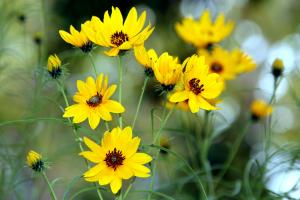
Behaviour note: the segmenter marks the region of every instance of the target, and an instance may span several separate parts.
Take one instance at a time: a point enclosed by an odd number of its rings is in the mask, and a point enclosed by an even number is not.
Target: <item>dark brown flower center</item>
[[[107,166],[113,168],[115,170],[116,170],[118,166],[123,165],[123,161],[125,160],[125,155],[124,157],[121,151],[116,149],[115,147],[113,151],[108,151],[108,153],[106,153],[106,158],[103,160],[105,161]]]
[[[217,73],[221,73],[223,71],[223,67],[220,63],[216,62],[215,62],[211,64],[210,68],[212,72]]]
[[[196,78],[194,78],[190,80],[189,83],[190,88],[193,93],[197,95],[203,91],[204,91],[204,85],[202,84],[200,84],[200,80]]]
[[[95,107],[99,105],[102,101],[102,94],[101,96],[98,92],[97,94],[93,96],[88,100],[85,102],[91,107]]]
[[[129,39],[128,35],[122,32],[123,31],[118,32],[118,31],[114,33],[111,37],[111,43],[117,46],[117,47],[121,46],[124,42],[128,41]]]

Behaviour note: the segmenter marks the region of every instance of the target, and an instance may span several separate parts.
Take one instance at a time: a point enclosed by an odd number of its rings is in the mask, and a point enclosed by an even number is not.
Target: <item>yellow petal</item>
[[[89,177],[96,176],[99,172],[100,174],[100,171],[104,169],[106,166],[104,163],[100,163],[102,164],[98,164],[91,168],[86,172],[84,173],[84,177]]]
[[[132,162],[140,164],[145,164],[151,161],[152,159],[153,158],[149,155],[145,153],[135,153],[130,159],[129,157],[130,162]]]
[[[105,54],[108,56],[112,57],[117,56],[119,52],[119,48],[112,48],[111,50],[107,51],[105,51]]]
[[[116,171],[119,177],[123,179],[127,179],[131,178],[134,174],[132,170],[127,166],[123,165],[122,165],[118,167]]]
[[[187,100],[189,96],[189,92],[187,91],[181,91],[179,92],[175,92],[175,93],[171,95],[169,100],[172,102],[181,102],[186,100],[186,98]]]
[[[85,158],[90,161],[95,163],[99,163],[103,161],[104,159],[104,158],[103,154],[97,154],[91,151],[84,151],[78,154],[82,156]]]
[[[88,118],[89,124],[92,129],[96,129],[100,122],[100,115],[99,115],[93,111],[91,111]]]
[[[116,85],[111,85],[105,92],[103,98],[104,99],[108,99],[114,94],[117,87]]]
[[[101,146],[97,144],[93,141],[86,137],[84,137],[83,140],[84,142],[88,147],[90,149],[98,155],[101,156],[103,156],[101,155],[105,156],[106,152],[104,152]]]
[[[101,104],[98,108],[97,106],[98,113],[102,119],[106,121],[110,121],[112,120],[112,116],[111,115],[107,109],[106,106],[102,105]]]
[[[114,178],[110,184],[111,189],[113,194],[115,194],[120,190],[122,186],[122,182],[120,178]]]
[[[190,94],[189,97],[189,99],[188,104],[190,109],[192,113],[197,113],[199,111],[199,107],[196,96],[194,94]]]
[[[125,110],[125,108],[119,103],[115,101],[111,100],[108,100],[103,104],[108,111],[114,113],[123,113]]]

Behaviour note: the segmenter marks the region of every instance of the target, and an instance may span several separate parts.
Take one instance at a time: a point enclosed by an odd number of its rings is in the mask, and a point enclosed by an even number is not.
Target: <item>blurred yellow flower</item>
[[[131,127],[127,127],[123,129],[121,129],[118,127],[109,132],[105,132],[100,146],[88,138],[84,137],[84,143],[89,147],[90,151],[84,151],[79,154],[88,160],[97,164],[84,173],[84,177],[86,181],[93,182],[99,182],[100,185],[105,185],[110,184],[111,191],[115,194],[121,189],[122,185],[122,179],[128,179],[134,176],[138,177],[145,178],[150,176],[150,169],[144,166],[144,165],[152,160],[152,157],[145,153],[139,153],[137,152],[140,142],[140,138],[136,137],[132,138],[132,131]]]
[[[48,56],[48,62],[47,66],[49,74],[53,77],[52,78],[56,79],[57,78],[61,75],[62,70],[61,69],[61,61],[57,55],[55,54]]]
[[[256,64],[252,58],[248,55],[239,49],[236,49],[231,52],[232,58],[234,61],[234,67],[236,71],[238,74],[247,72],[251,72],[251,71],[255,70],[256,66]]]
[[[108,11],[105,12],[103,22],[97,17],[92,18],[92,21],[94,28],[89,27],[91,26],[84,25],[83,28],[84,31],[92,42],[98,45],[111,48],[111,50],[104,52],[109,56],[117,56],[121,50],[128,50],[136,46],[142,45],[148,38],[154,30],[150,23],[145,29],[141,30],[144,26],[146,18],[146,11],[143,12],[140,17],[137,17],[137,12],[135,7],[131,8],[126,19],[123,24],[123,18],[121,13],[118,7],[112,7],[112,11],[110,16]]]
[[[157,60],[158,58],[157,54],[154,49],[151,49],[147,51],[143,45],[139,45],[141,46],[134,47],[134,54],[136,59],[139,63],[145,67],[145,74],[150,77],[151,77],[154,75],[153,68],[154,64]]]
[[[273,74],[275,78],[277,78],[282,75],[283,70],[284,68],[284,64],[282,60],[278,58],[277,58],[273,61],[272,68],[272,74]]]
[[[158,82],[161,84],[162,90],[167,92],[172,91],[176,83],[180,80],[182,73],[182,67],[180,63],[178,62],[178,58],[173,58],[175,57],[171,56],[166,52],[165,51],[158,59],[155,63],[153,67],[154,74]]]
[[[251,105],[251,109],[252,119],[255,120],[259,120],[260,118],[269,116],[272,112],[272,106],[268,105],[265,101],[261,100],[257,100],[253,101]]]
[[[73,100],[77,103],[66,108],[63,117],[73,117],[73,123],[78,123],[82,122],[88,118],[89,124],[92,129],[96,128],[100,122],[100,118],[106,121],[111,121],[112,117],[110,113],[122,113],[126,110],[121,104],[116,101],[108,99],[114,94],[117,87],[116,85],[112,85],[108,88],[108,77],[101,74],[97,78],[96,82],[92,77],[88,77],[85,82],[78,80],[77,83],[78,92],[74,95]]]
[[[77,31],[71,24],[70,29],[70,33],[67,32],[63,30],[59,30],[59,33],[62,39],[66,42],[74,46],[79,48],[85,53],[87,53],[91,51],[93,47],[93,43],[91,42],[83,31],[82,29],[84,25],[83,23],[81,26],[81,31]],[[91,24],[88,20],[86,23],[85,21],[85,26],[91,26]]]
[[[181,23],[176,23],[175,27],[178,34],[182,39],[198,48],[210,48],[210,46],[221,41],[225,38],[232,32],[234,25],[232,21],[225,22],[225,18],[223,13],[219,14],[214,22],[211,21],[210,12],[209,10],[205,10],[203,14],[200,17],[198,21],[194,20],[191,18],[184,18]]]
[[[182,83],[178,84],[174,93],[170,95],[169,101],[174,102],[179,102],[188,101],[188,105],[192,113],[198,112],[200,108],[207,110],[216,110],[217,108],[209,102],[209,100],[217,98],[221,93],[224,87],[224,83],[218,74],[214,73],[209,73],[209,69],[205,62],[205,58],[202,56],[193,55],[185,60],[183,65],[185,66],[185,71],[182,79]]]
[[[27,163],[28,167],[29,167],[35,171],[37,172],[41,172],[44,168],[44,162],[42,160],[42,156],[38,153],[32,150],[28,152],[27,157]]]
[[[220,75],[223,79],[228,80],[234,79],[235,78],[237,73],[236,70],[236,64],[234,59],[232,59],[232,55],[226,50],[218,46],[214,48],[211,52],[204,50],[199,50],[198,53],[200,56],[204,56],[205,58],[206,63],[209,67],[209,71],[212,73],[216,73]]]

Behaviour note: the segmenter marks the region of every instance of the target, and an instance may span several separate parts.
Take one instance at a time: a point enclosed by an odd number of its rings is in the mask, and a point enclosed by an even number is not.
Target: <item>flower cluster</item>
[[[144,67],[145,79],[135,117],[131,126],[123,127],[122,115],[125,111],[125,105],[122,101],[122,65],[119,75],[119,84],[110,84],[107,75],[95,72],[95,76],[88,76],[85,81],[77,80],[77,91],[73,96],[74,103],[70,106],[62,81],[58,80],[62,73],[62,60],[55,54],[49,56],[47,68],[49,76],[56,80],[66,104],[63,115],[72,126],[81,151],[78,155],[95,164],[82,174],[86,182],[97,182],[100,186],[109,184],[113,194],[117,194],[122,189],[122,181],[135,177],[146,178],[151,176],[151,171],[146,165],[153,160],[151,155],[139,151],[141,139],[133,134],[134,126],[148,79],[153,78],[165,100],[161,126],[153,138],[151,147],[159,147],[159,140],[163,149],[158,149],[165,154],[170,146],[169,141],[160,137],[165,124],[174,107],[193,113],[197,113],[201,110],[211,111],[221,109],[216,105],[221,102],[220,97],[225,88],[226,81],[233,80],[239,75],[254,70],[257,66],[251,57],[238,48],[231,50],[224,49],[219,43],[230,35],[235,24],[231,21],[225,22],[224,14],[219,14],[214,22],[210,19],[210,11],[205,10],[198,21],[188,18],[183,19],[181,23],[177,23],[175,27],[178,34],[184,41],[196,47],[195,53],[181,61],[178,57],[165,52],[159,54],[152,48],[147,50],[144,43],[155,29],[149,23],[145,28],[146,10],[139,17],[136,8],[132,8],[124,21],[120,9],[113,6],[110,14],[107,10],[102,20],[95,16],[82,24],[79,32],[71,24],[69,33],[59,29],[59,34],[64,41],[78,48],[92,58],[91,52],[95,46],[105,47],[105,55],[112,57],[116,56],[120,59],[126,51],[133,50],[136,61]],[[105,123],[106,130],[102,137],[100,144],[86,137],[79,137],[77,131],[79,126],[74,124],[82,123],[86,120],[96,134],[97,128]],[[271,114],[273,108],[262,100],[254,101],[251,107],[252,120],[256,121]],[[44,162],[41,155],[31,150],[27,157],[28,166],[37,172],[44,171]],[[282,75],[283,65],[281,60],[276,60],[273,64],[272,74],[277,78]],[[112,113],[118,115],[118,125],[111,123],[116,117]],[[114,94],[118,88],[119,99],[115,101]],[[82,141],[89,149],[85,151],[81,145]],[[171,109],[170,113],[166,114],[166,107]],[[113,124],[115,128],[109,128]]]

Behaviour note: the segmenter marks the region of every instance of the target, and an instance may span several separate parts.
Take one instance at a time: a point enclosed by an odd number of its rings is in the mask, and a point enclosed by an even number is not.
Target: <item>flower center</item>
[[[194,78],[190,80],[189,83],[190,88],[193,93],[197,95],[203,91],[204,91],[204,87],[203,89],[204,85],[202,84],[200,84],[200,79]]]
[[[215,63],[212,63],[210,67],[211,71],[215,73],[219,73],[223,71],[223,66],[219,63],[217,62],[213,62]]]
[[[91,107],[95,107],[99,105],[102,101],[102,95],[100,95],[97,91],[97,94],[93,96],[88,100],[85,102]]]
[[[118,32],[118,31],[114,33],[111,37],[111,43],[117,46],[117,47],[121,46],[124,42],[128,41],[129,39],[128,35],[122,32],[123,31]]]
[[[83,51],[81,52],[88,53],[92,50],[93,46],[93,43],[89,41],[90,42],[85,43],[80,49]]]
[[[108,153],[106,153],[106,158],[103,160],[105,161],[107,166],[113,168],[115,172],[115,170],[116,170],[118,166],[123,165],[123,161],[125,160],[125,155],[124,157],[121,151],[116,149],[115,147],[113,151],[108,151]]]

